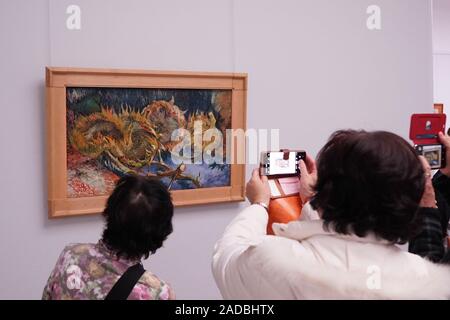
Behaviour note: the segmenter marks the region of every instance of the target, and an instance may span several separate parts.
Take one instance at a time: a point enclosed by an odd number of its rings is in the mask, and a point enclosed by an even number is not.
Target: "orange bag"
[[[298,192],[298,186],[299,184],[298,177],[278,178],[269,178],[269,184],[271,188],[271,199],[269,203],[269,218],[267,228],[267,234],[272,235],[274,234],[271,226],[273,222],[282,223],[287,223],[294,220],[298,220],[300,216],[303,205]]]

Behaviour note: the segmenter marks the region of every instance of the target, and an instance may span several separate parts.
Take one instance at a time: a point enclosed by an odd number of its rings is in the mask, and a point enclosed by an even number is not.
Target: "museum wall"
[[[247,127],[259,129],[280,128],[280,147],[302,148],[315,155],[331,133],[340,128],[385,129],[407,137],[410,113],[430,111],[433,103],[431,17],[431,2],[423,0],[293,0],[289,1],[247,0],[240,1],[222,0],[158,0],[113,1],[109,0],[34,0],[0,1],[0,104],[1,108],[0,143],[0,258],[0,299],[39,299],[48,276],[62,248],[70,242],[96,242],[102,230],[102,219],[98,215],[51,220],[47,218],[44,67],[51,66],[241,72],[249,73]],[[231,203],[175,209],[174,232],[157,254],[146,261],[146,267],[173,285],[179,299],[214,299],[221,298],[210,271],[210,262],[213,245],[229,222],[246,203]],[[368,30],[366,26],[366,7],[375,3],[381,7],[382,19],[381,30]],[[66,7],[75,3],[81,7],[81,30],[66,29]],[[247,176],[253,167],[247,165]]]
[[[450,1],[446,0],[433,0],[433,31],[434,83],[434,99],[436,103],[444,103],[444,112],[448,112],[450,108]]]

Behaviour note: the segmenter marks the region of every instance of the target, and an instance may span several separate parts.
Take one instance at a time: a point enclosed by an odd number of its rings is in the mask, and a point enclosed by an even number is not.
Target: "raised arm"
[[[256,169],[246,187],[246,194],[248,199],[252,205],[246,208],[237,215],[227,227],[222,237],[216,244],[214,248],[212,267],[214,277],[219,288],[224,298],[237,297],[242,290],[244,285],[236,274],[239,268],[239,260],[250,247],[258,245],[267,237],[266,230],[268,219],[268,215],[266,209],[270,199],[270,191],[266,177],[260,177]]]

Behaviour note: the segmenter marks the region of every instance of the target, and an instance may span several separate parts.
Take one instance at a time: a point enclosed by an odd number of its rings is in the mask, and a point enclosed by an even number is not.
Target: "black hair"
[[[119,180],[113,192],[107,201],[106,207],[103,213],[106,223],[102,236],[102,240],[108,248],[115,252],[118,257],[124,257],[127,259],[139,259],[143,257],[148,258],[149,254],[153,253],[162,246],[163,242],[173,230],[172,224],[173,210],[173,206],[170,194],[166,187],[158,180],[146,177],[135,175],[127,175]]]
[[[311,201],[312,207],[320,212],[327,228],[331,225],[337,233],[346,234],[353,233],[363,238],[370,232],[381,238],[393,243],[405,243],[420,232],[420,219],[418,215],[419,204],[424,191],[425,182],[424,171],[418,156],[413,148],[402,138],[392,133],[381,131],[371,132],[347,130],[335,132],[319,153],[317,162],[318,178],[315,188],[315,195]]]

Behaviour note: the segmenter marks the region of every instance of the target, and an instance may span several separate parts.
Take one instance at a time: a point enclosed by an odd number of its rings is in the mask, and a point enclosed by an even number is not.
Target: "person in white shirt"
[[[212,269],[215,280],[224,299],[450,299],[450,270],[448,266],[437,265],[425,259],[401,249],[397,244],[405,243],[420,231],[420,221],[419,206],[431,206],[435,203],[425,203],[425,184],[430,178],[429,168],[422,163],[412,147],[402,138],[392,133],[380,131],[372,132],[346,130],[334,133],[318,155],[317,165],[309,156],[301,163],[300,194],[304,205],[300,221],[294,221],[287,224],[273,224],[275,236],[266,234],[268,215],[266,209],[270,199],[270,192],[266,177],[260,177],[256,169],[246,187],[246,196],[251,204],[236,216],[226,229],[221,239],[216,243],[213,254]]]

